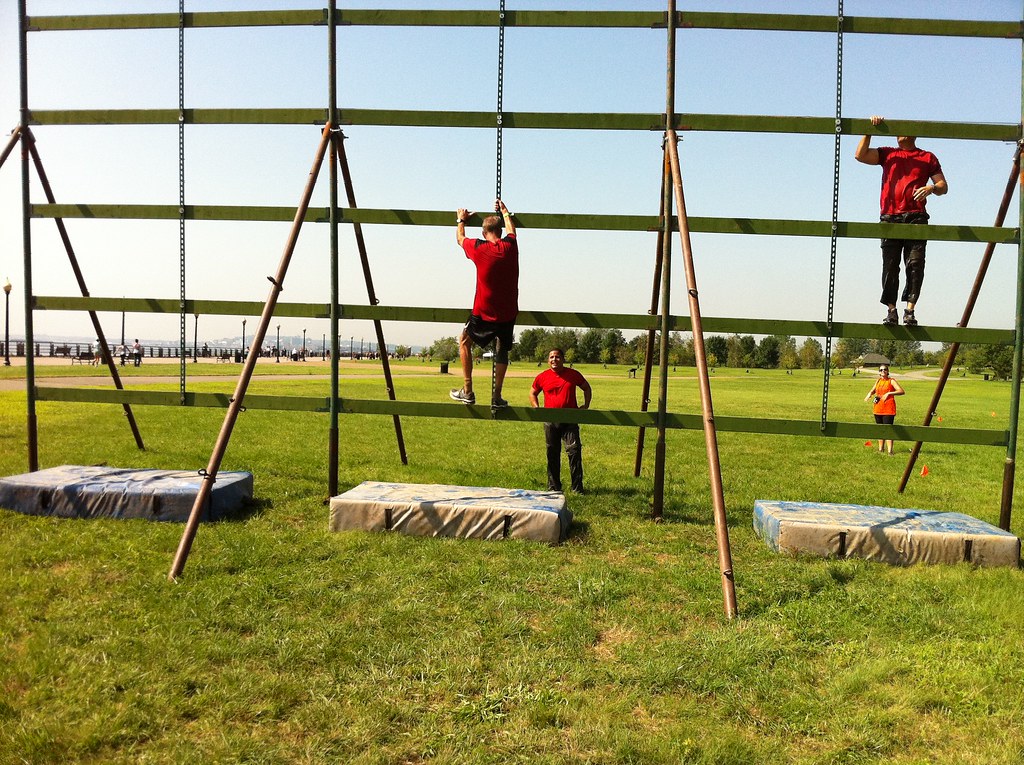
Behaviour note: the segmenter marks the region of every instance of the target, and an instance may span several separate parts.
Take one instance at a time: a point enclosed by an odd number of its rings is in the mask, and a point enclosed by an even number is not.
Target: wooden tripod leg
[[[379,301],[375,293],[367,252],[360,224],[354,222],[353,227],[367,291],[368,299],[371,305],[378,305]],[[351,175],[344,147],[344,136],[339,133],[332,136],[341,169],[349,207],[353,208],[357,207]],[[388,357],[387,348],[380,320],[373,320],[389,400],[396,401],[396,396]],[[403,465],[407,465],[408,461],[400,418],[396,413],[393,419],[400,458]]]
[[[995,249],[995,244],[990,242],[986,246],[974,283],[961,318],[957,327],[967,327],[972,314]],[[953,343],[948,350],[945,362],[923,422],[923,426],[930,426],[933,417],[938,408],[942,393],[947,382],[960,347],[960,343]],[[996,217],[994,225],[999,228],[1003,225],[1018,179],[1020,168],[1021,147],[1019,143],[1014,154],[1012,167]],[[922,447],[922,442],[918,441],[914,445],[906,467],[897,490],[902,493],[905,489]]]
[[[737,615],[735,586],[729,539],[723,486],[710,384],[689,228],[685,205],[675,130],[668,130],[668,150],[670,155],[672,181],[678,218],[683,262],[685,272],[694,346],[698,373],[706,449],[709,466],[709,479],[711,491],[725,614],[731,619]],[[662,359],[663,370],[667,360]]]
[[[228,445],[233,428],[242,407],[244,397],[258,358],[259,353],[250,353],[246,355],[244,366],[231,399],[220,431],[207,467],[202,473],[204,479],[193,505],[168,576],[171,581],[175,580],[182,572],[196,534],[199,522],[211,496],[212,488]],[[296,211],[291,230],[275,276],[269,278],[272,287],[263,309],[257,329],[250,347],[256,349],[262,347],[294,252],[301,227],[307,213],[317,178],[330,141],[331,127],[329,122],[325,127],[302,197]]]
[[[99,342],[103,358],[107,366],[116,389],[123,390],[123,386],[96,312],[88,311],[94,329],[95,335]],[[54,219],[83,298],[90,296],[79,264],[62,218]],[[25,133],[31,157],[46,197],[50,204],[55,204],[56,200],[39,156],[31,130],[26,129]],[[122,403],[123,410],[138,448],[144,450],[145,446],[129,403]]]
[[[651,302],[651,306],[648,312],[651,316],[657,315],[659,306],[659,298],[665,236],[664,226],[659,226],[657,238],[656,253]],[[640,407],[642,411],[648,411],[653,363],[653,350],[656,333],[654,329],[648,330]],[[638,431],[634,469],[634,477],[639,477],[641,472],[646,428],[642,425]],[[668,182],[668,153],[665,149],[664,156],[662,179],[662,190],[659,213],[659,220],[665,216],[665,205],[666,189]]]

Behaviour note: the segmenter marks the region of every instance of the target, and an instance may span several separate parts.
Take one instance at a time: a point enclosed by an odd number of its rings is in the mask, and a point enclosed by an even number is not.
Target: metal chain
[[[828,413],[828,401],[831,366],[832,335],[834,314],[835,280],[837,255],[838,225],[842,123],[843,39],[844,16],[843,11],[843,0],[838,0],[837,19],[837,62],[834,164],[829,282],[827,310],[827,325],[826,344],[824,356],[824,376],[820,427],[823,432],[826,428]]]
[[[185,246],[185,115],[184,88],[185,0],[179,0],[179,125],[178,137],[179,151],[179,248],[180,270],[180,303],[179,342],[180,354],[179,381],[181,404],[185,405],[186,395],[186,271]]]
[[[502,191],[502,136],[503,104],[503,80],[505,0],[500,0],[499,4],[497,82],[496,129],[496,164],[495,199],[501,199]],[[493,345],[492,360],[491,395],[493,404],[496,396],[497,339]],[[496,204],[496,212],[499,211]]]
[[[504,38],[505,0],[500,0],[499,7],[499,26],[498,49],[497,76],[496,136],[496,199],[500,199],[502,190],[502,137],[503,105],[503,76]]]

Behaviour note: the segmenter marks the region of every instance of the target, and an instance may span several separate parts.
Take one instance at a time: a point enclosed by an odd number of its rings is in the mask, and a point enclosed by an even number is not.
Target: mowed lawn
[[[583,426],[587,495],[568,495],[576,523],[563,546],[327,532],[327,415],[247,410],[239,419],[222,469],[254,472],[257,501],[239,518],[201,526],[182,579],[172,585],[166,578],[183,526],[139,521],[71,521],[0,512],[0,763],[1010,763],[1024,763],[1024,616],[1021,571],[956,565],[903,567],[775,554],[753,535],[750,518],[756,498],[844,502],[963,512],[997,523],[1005,449],[926,444],[905,495],[896,492],[910,445],[888,458],[861,440],[718,434],[740,617],[724,618],[703,433],[669,430],[665,521],[650,521],[655,432],[648,431],[642,476],[633,478],[636,429]],[[403,417],[410,465],[399,462],[391,417],[352,415],[340,419],[341,487],[377,480],[544,489],[544,438],[538,424]],[[137,452],[119,405],[38,404],[40,465],[89,464],[198,470],[205,467],[224,415],[220,409],[135,407],[147,451]],[[821,371],[718,369],[711,380],[717,414],[818,420],[821,412]],[[949,383],[936,427],[1007,428],[1009,385],[960,376]],[[25,393],[0,391],[0,475],[26,470]],[[627,378],[626,367],[578,366],[595,386],[594,408],[638,410],[642,380]],[[458,381],[417,360],[395,366],[400,399],[442,402]],[[831,419],[870,422],[865,396],[873,379],[845,372],[830,379]],[[935,383],[896,369],[907,395],[899,400],[899,423],[920,425]],[[252,393],[328,396],[328,380],[256,377]],[[670,410],[700,412],[695,369],[670,371]],[[342,379],[342,397],[386,398],[379,374]],[[505,397],[525,406],[534,365],[512,365]],[[194,391],[232,390],[231,382],[195,379]],[[1012,529],[1019,534],[1024,490],[1017,488]],[[490,369],[483,368],[477,386],[486,391]]]

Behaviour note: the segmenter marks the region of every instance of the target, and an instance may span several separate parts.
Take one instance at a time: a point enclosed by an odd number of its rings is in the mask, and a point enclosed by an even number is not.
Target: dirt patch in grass
[[[597,658],[603,661],[611,661],[616,659],[616,650],[622,644],[630,642],[633,638],[633,631],[627,628],[617,626],[613,626],[599,634],[592,649]]]

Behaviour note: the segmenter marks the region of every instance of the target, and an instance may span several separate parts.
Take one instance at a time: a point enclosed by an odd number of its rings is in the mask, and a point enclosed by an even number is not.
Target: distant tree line
[[[552,347],[563,348],[567,363],[590,363],[638,365],[644,364],[648,334],[643,333],[627,340],[619,329],[528,328],[521,332],[510,353],[511,361],[543,363]],[[824,347],[817,339],[807,338],[800,344],[789,335],[767,335],[757,342],[753,335],[705,335],[705,349],[709,366],[775,369],[821,369],[824,363]],[[865,354],[876,353],[887,357],[895,366],[942,365],[950,345],[945,343],[940,351],[924,352],[917,340],[889,340],[841,338],[833,346],[831,361],[833,369],[855,366]],[[961,346],[955,363],[974,373],[991,370],[996,379],[1008,379],[1012,369],[1012,346]],[[696,360],[692,335],[673,331],[668,342],[669,363],[674,366],[695,366]],[[452,362],[460,356],[456,337],[444,337],[423,350],[423,356]],[[655,365],[660,364],[660,333],[655,333],[653,356]],[[479,356],[484,350],[475,347],[473,352]]]

